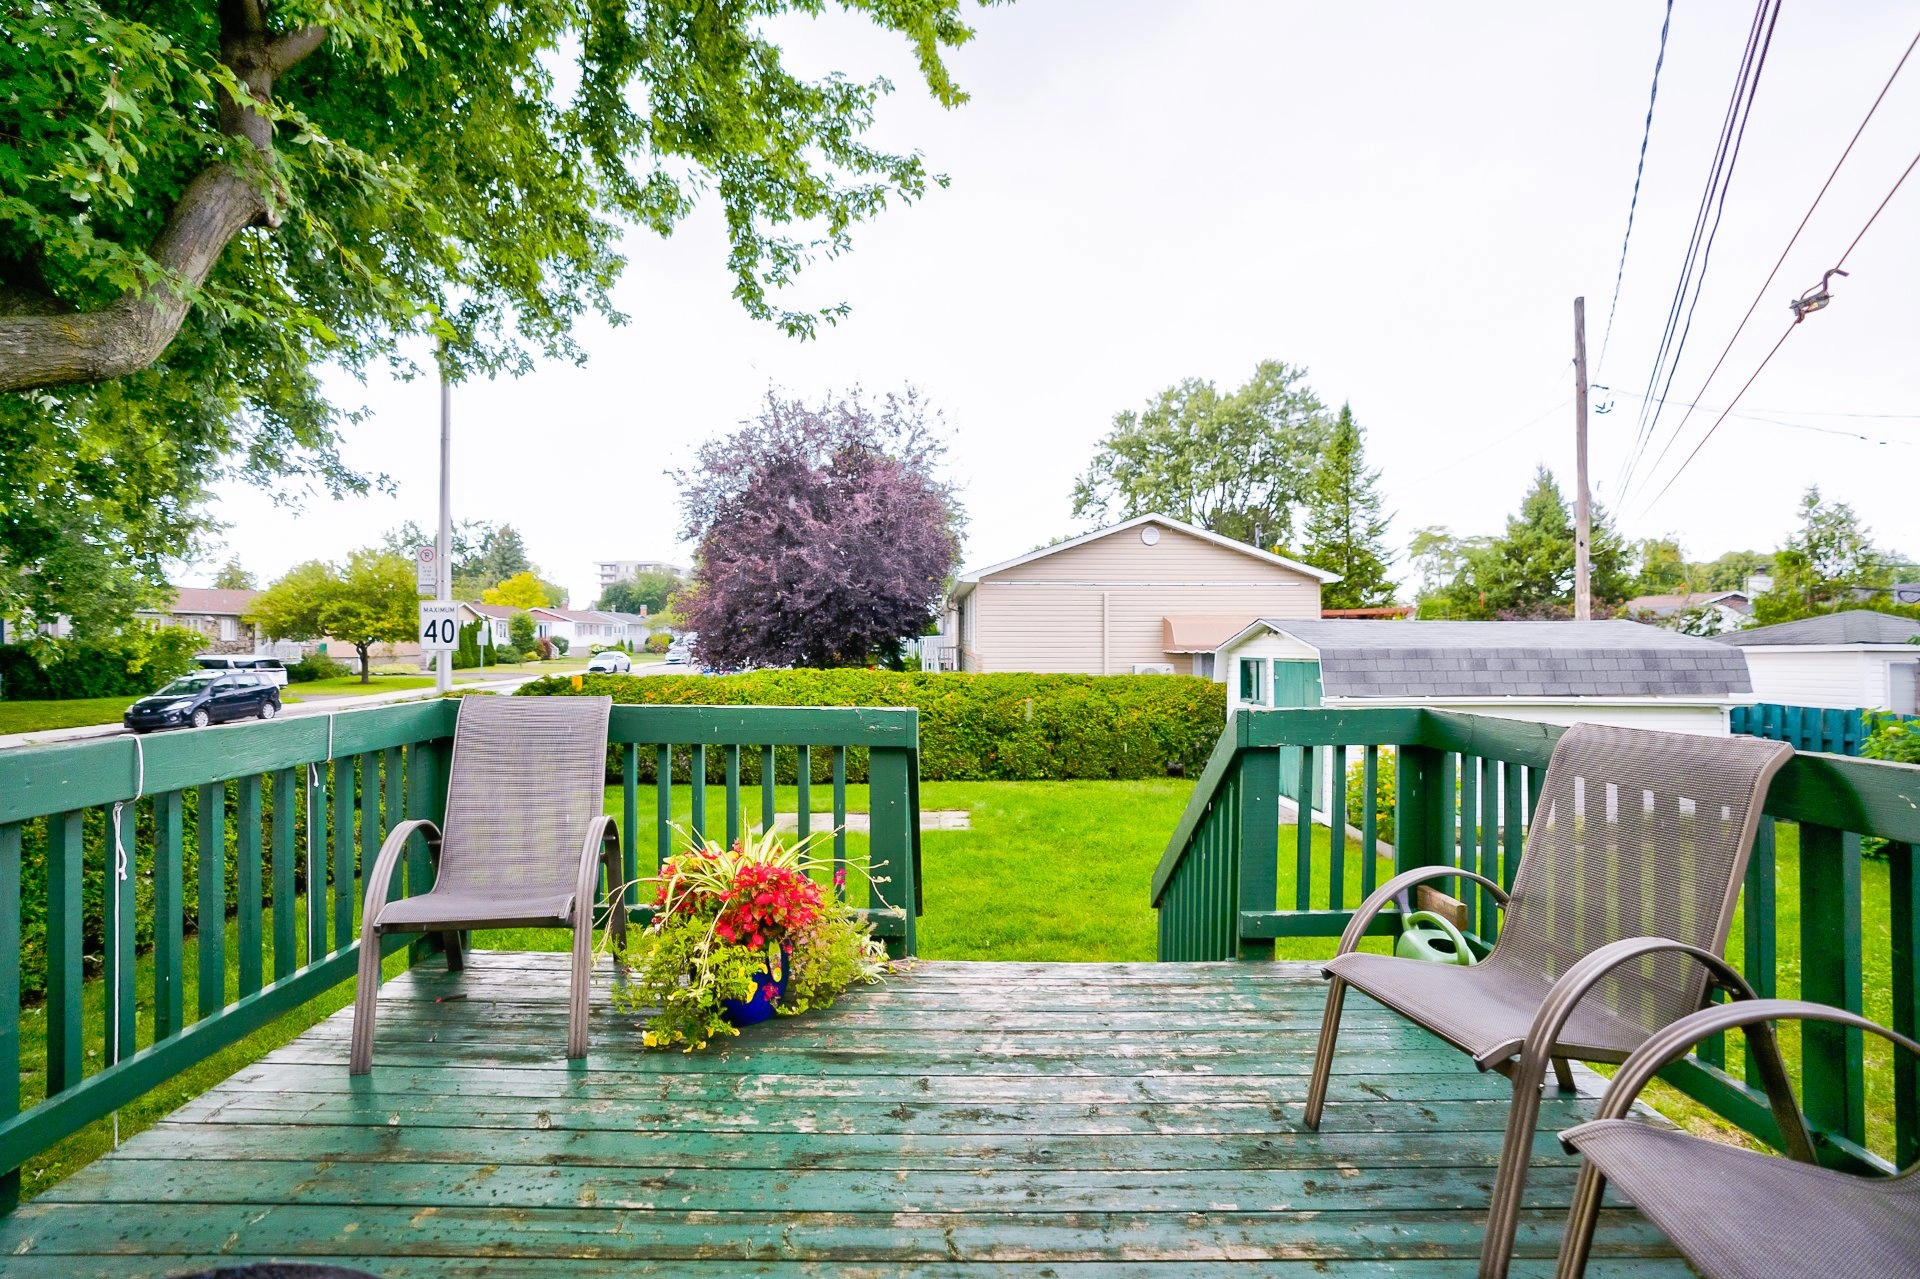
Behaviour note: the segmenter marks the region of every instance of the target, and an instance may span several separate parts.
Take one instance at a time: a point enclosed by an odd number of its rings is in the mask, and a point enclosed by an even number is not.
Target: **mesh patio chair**
[[[519,698],[472,697],[460,702],[451,764],[444,831],[428,820],[405,820],[391,831],[367,877],[350,1059],[351,1074],[371,1071],[383,935],[438,932],[444,941],[450,971],[463,967],[461,932],[472,928],[563,927],[574,930],[566,1055],[581,1058],[588,1051],[587,1012],[594,912],[603,865],[609,886],[620,883],[621,863],[617,828],[602,810],[610,697]],[[392,881],[408,839],[418,832],[437,862],[433,887],[423,894],[391,900]],[[616,939],[624,939],[626,911],[614,892],[609,923]]]
[[[1580,1279],[1585,1270],[1602,1197],[1609,1181],[1664,1233],[1706,1279],[1776,1279],[1781,1276],[1830,1275],[1856,1279],[1908,1279],[1920,1271],[1920,1162],[1891,1178],[1864,1178],[1816,1166],[1813,1145],[1777,1055],[1770,1023],[1777,1020],[1825,1021],[1877,1034],[1919,1058],[1920,1044],[1848,1011],[1800,1001],[1766,999],[1708,1008],[1669,1025],[1645,1042],[1613,1076],[1598,1118],[1560,1133],[1564,1147],[1584,1156],[1556,1274],[1561,1279]],[[1703,1038],[1737,1027],[1744,1028],[1762,1066],[1761,1074],[1788,1158],[1762,1154],[1624,1118],[1647,1081]]]
[[[1544,1077],[1550,1063],[1563,1091],[1574,1087],[1569,1060],[1621,1062],[1656,1030],[1703,1006],[1710,982],[1748,1000],[1754,992],[1720,957],[1769,782],[1794,751],[1784,744],[1746,737],[1715,738],[1582,724],[1569,728],[1555,746],[1510,896],[1493,879],[1447,865],[1417,868],[1388,880],[1355,911],[1325,972],[1331,983],[1304,1116],[1308,1129],[1320,1125],[1346,989],[1353,986],[1469,1054],[1481,1070],[1496,1069],[1513,1080],[1513,1099],[1495,1183],[1479,1274],[1485,1279],[1504,1277],[1515,1233]],[[1424,881],[1454,877],[1478,883],[1503,908],[1497,946],[1475,967],[1445,965],[1357,951],[1367,926],[1387,902]]]

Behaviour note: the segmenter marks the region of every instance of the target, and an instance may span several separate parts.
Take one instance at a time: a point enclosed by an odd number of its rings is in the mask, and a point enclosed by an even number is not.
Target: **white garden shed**
[[[1228,707],[1427,707],[1564,724],[1582,721],[1725,736],[1730,708],[1753,700],[1744,652],[1713,641],[1631,621],[1394,621],[1268,618],[1246,627],[1220,648],[1214,670],[1228,685]]]
[[[1907,715],[1920,714],[1920,620],[1867,610],[1851,610],[1715,636],[1713,641],[1745,653],[1756,701],[1798,706],[1846,709],[1884,709]]]

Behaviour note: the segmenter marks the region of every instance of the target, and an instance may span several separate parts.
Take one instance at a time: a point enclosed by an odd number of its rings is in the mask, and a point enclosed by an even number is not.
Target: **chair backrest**
[[[1721,953],[1771,778],[1795,752],[1784,744],[1745,736],[1707,737],[1582,723],[1565,731],[1552,755],[1491,964],[1525,969],[1550,981],[1600,946],[1627,937],[1662,936]],[[1681,955],[1652,955],[1618,969],[1588,997],[1601,999],[1621,1016],[1652,1031],[1700,1007],[1707,977],[1700,965]]]
[[[603,811],[610,697],[480,697],[462,698],[455,735],[437,888],[499,896],[560,894],[575,889],[588,823]]]

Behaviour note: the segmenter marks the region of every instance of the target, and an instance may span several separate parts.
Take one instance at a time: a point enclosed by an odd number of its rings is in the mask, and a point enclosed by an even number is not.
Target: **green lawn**
[[[305,700],[309,696],[355,696],[433,688],[436,684],[433,676],[400,676],[375,674],[369,682],[363,683],[358,676],[349,676],[289,684],[282,692],[283,701],[297,702]]]
[[[921,788],[924,809],[967,809],[972,829],[923,833],[924,913],[919,923],[920,953],[928,959],[1152,961],[1156,951],[1156,920],[1147,900],[1151,875],[1191,789],[1183,780],[1137,782],[928,782]],[[145,1125],[349,1001],[352,988],[343,984],[325,996],[121,1111],[122,1135]],[[1885,1024],[1891,1015],[1887,864],[1868,861],[1863,877],[1866,1014]],[[1798,831],[1784,824],[1778,833],[1779,994],[1799,993]],[[25,1189],[32,1194],[104,1150],[111,1130],[103,1122],[31,1163]],[[1892,1072],[1888,1053],[1868,1047],[1870,1144],[1884,1155],[1891,1148]],[[482,932],[474,941],[482,948],[566,949],[569,935],[549,929]],[[1697,1131],[1730,1132],[1705,1110],[1662,1085],[1649,1098],[1669,1116]],[[44,1026],[36,1013],[23,1026],[25,1103],[32,1104],[44,1067]],[[639,790],[639,864],[649,874],[654,856],[654,789]],[[1293,905],[1295,827],[1280,828],[1279,905]],[[1285,940],[1276,947],[1280,958],[1309,959],[1332,954],[1333,938]],[[717,837],[725,832],[724,786],[707,787],[707,829]],[[87,1043],[100,1042],[101,985],[87,985]],[[1324,900],[1327,830],[1315,828],[1315,904]],[[1360,858],[1356,840],[1348,842],[1346,902],[1360,901]],[[813,787],[818,830],[831,824],[831,787]],[[690,813],[690,787],[673,789],[673,819],[684,826]],[[855,831],[846,837],[849,861],[865,866],[867,837]],[[741,792],[749,825],[757,824],[762,796],[756,787]],[[776,811],[796,811],[794,788],[777,787]],[[848,811],[867,811],[867,789],[850,786]],[[189,942],[187,1007],[194,1007],[194,957]],[[1799,1037],[1791,1029],[1784,1042],[1791,1063],[1798,1063]],[[606,811],[621,814],[621,789],[606,791]],[[1738,961],[1741,939],[1738,922],[1727,952]],[[231,975],[236,935],[231,925],[226,934]],[[864,891],[856,873],[850,896],[864,905]],[[151,990],[146,959],[142,960],[141,990]],[[1729,1062],[1741,1060],[1737,1041],[1728,1047]],[[149,1010],[142,1006],[142,1033],[150,1033]],[[1387,939],[1368,939],[1368,949],[1386,948]]]
[[[32,732],[91,725],[119,723],[125,710],[135,698],[109,698],[0,702],[0,735]]]

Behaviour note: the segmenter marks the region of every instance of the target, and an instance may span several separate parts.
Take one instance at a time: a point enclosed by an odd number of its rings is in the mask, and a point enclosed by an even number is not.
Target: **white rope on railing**
[[[130,873],[130,858],[123,834],[123,811],[129,802],[136,805],[144,795],[144,751],[142,738],[136,734],[130,737],[134,750],[135,773],[134,792],[129,800],[117,801],[112,805],[111,820],[113,828],[114,866],[107,889],[112,927],[108,939],[113,963],[113,978],[108,989],[109,1027],[112,1032],[114,1048],[109,1067],[127,1056],[129,1046],[121,1041],[119,1031],[120,989],[127,975],[119,971],[120,941],[120,884],[128,880]],[[119,1112],[117,1108],[112,1115],[112,1141],[115,1149],[119,1146]]]

